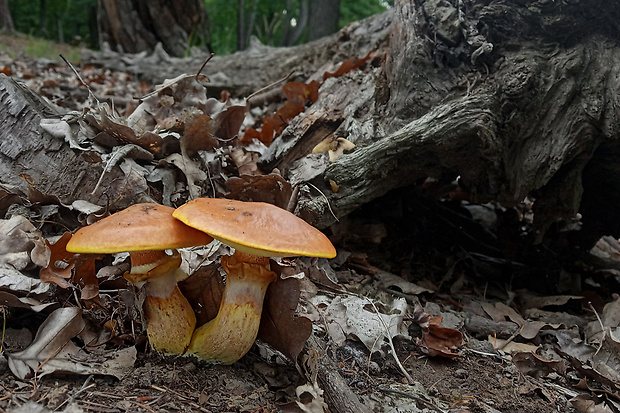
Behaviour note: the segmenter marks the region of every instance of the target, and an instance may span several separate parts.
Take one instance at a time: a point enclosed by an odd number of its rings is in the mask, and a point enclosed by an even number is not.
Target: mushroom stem
[[[268,258],[242,253],[238,251],[232,256],[222,256],[222,266],[227,273],[226,284],[217,317],[196,329],[192,338],[188,352],[208,361],[225,364],[232,364],[248,352],[255,340],[259,329],[264,297],[269,284],[277,277],[270,269]]]
[[[153,348],[166,354],[182,355],[187,351],[196,323],[196,319],[194,311],[188,301],[176,285],[170,297],[165,298],[161,298],[153,296],[147,296],[144,304],[145,316],[148,321],[147,332],[150,344]]]
[[[184,273],[179,268],[181,257],[174,249],[171,256],[162,251],[152,251],[130,252],[132,267],[131,272],[125,274],[125,278],[133,284],[140,287],[145,284],[146,296],[144,304],[145,316],[147,320],[147,334],[151,347],[166,354],[173,354],[180,355],[186,352],[196,325],[196,319],[195,314],[190,304],[177,286],[178,279],[183,277]]]

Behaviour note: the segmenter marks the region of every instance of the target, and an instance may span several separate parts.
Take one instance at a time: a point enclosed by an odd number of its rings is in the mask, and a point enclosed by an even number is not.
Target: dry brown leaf
[[[46,240],[45,242],[50,249],[51,253],[48,265],[40,270],[39,274],[41,281],[55,284],[63,288],[68,288],[72,285],[67,281],[71,276],[71,272],[75,265],[73,261],[74,254],[66,251],[66,245],[71,238],[71,233],[65,232],[57,242],[53,244]]]
[[[211,136],[211,118],[207,115],[197,115],[193,120],[190,125],[186,125],[185,130],[180,140],[181,149],[188,157],[193,158],[197,156],[199,150],[209,151],[219,146],[218,142]]]
[[[73,278],[73,282],[79,286],[81,291],[81,300],[86,301],[92,300],[98,298],[99,294],[99,290],[98,279],[96,275],[95,261],[94,257],[80,256],[78,260],[73,260],[76,264]]]
[[[259,153],[248,151],[239,147],[235,147],[230,152],[230,156],[237,167],[239,175],[262,175],[262,172],[258,168],[257,164],[260,157]]]
[[[323,76],[323,81],[331,77],[338,77],[343,75],[351,71],[360,67],[369,60],[372,51],[371,49],[364,58],[357,59],[353,57],[344,61],[338,68],[335,72],[326,72]]]
[[[247,105],[240,105],[230,106],[226,109],[218,114],[214,121],[213,130],[213,134],[218,138],[224,140],[229,140],[238,135],[240,129],[246,114],[250,107]]]
[[[265,298],[258,338],[267,343],[294,361],[301,352],[306,341],[312,332],[312,323],[308,318],[295,316],[300,294],[300,285],[299,280],[292,278],[282,279],[278,276],[277,280],[269,286]],[[272,263],[272,270],[279,275],[280,269],[278,265]]]
[[[272,173],[267,175],[242,175],[239,177],[232,177],[226,181],[226,187],[230,192],[227,196],[227,198],[235,199],[244,201],[265,202],[270,203],[285,209],[287,208],[292,192],[291,184],[278,174]]]
[[[463,339],[463,335],[458,330],[442,327],[441,326],[442,317],[433,317],[430,321],[428,331],[423,331],[423,336],[422,343],[427,349],[430,356],[438,356],[448,358],[453,358],[460,357],[461,355],[452,351],[460,347],[464,344]]]
[[[179,288],[194,309],[197,321],[197,326],[201,326],[215,317],[218,312],[224,288],[224,284],[219,269],[220,267],[219,260],[209,265],[201,267],[189,277],[179,283]]]

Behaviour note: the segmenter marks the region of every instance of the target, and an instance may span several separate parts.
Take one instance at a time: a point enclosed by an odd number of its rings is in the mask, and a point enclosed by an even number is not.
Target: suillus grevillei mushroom
[[[264,296],[268,286],[277,276],[270,270],[269,257],[306,256],[332,258],[336,256],[336,250],[327,237],[321,232],[290,212],[270,204],[259,202],[246,202],[226,199],[198,198],[183,205],[174,211],[173,216],[189,226],[205,232],[214,238],[234,248],[233,256],[222,256],[221,263],[227,275],[224,292],[217,317],[196,329],[187,352],[214,363],[232,364],[248,352],[255,341],[260,323]]]
[[[123,252],[129,252],[132,266],[130,272],[124,275],[127,280],[138,287],[146,287],[146,297],[144,306],[149,342],[153,348],[166,354],[184,354],[188,347],[196,324],[195,314],[189,303],[177,286],[177,281],[187,276],[180,268],[181,258],[176,248],[209,244],[213,239],[203,232],[189,227],[171,216],[174,208],[153,203],[143,203],[134,205],[80,229],[72,237],[66,247],[67,251],[75,253],[107,254]]]

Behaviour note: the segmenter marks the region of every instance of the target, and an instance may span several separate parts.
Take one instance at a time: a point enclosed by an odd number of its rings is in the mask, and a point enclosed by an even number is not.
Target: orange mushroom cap
[[[172,249],[209,244],[213,239],[203,232],[187,226],[172,216],[174,208],[153,203],[143,203],[133,205],[79,230],[74,234],[66,246],[67,251],[75,253],[110,253]]]
[[[244,253],[268,257],[283,256],[307,256],[331,258],[336,257],[336,250],[327,237],[320,231],[293,214],[272,204],[257,202],[246,202],[226,199],[204,198],[198,198],[183,205],[174,211],[173,216],[189,226],[200,230]]]

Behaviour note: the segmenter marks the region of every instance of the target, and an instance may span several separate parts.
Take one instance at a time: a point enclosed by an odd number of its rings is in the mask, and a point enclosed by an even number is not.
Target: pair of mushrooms
[[[334,247],[325,235],[293,214],[271,204],[220,199],[198,198],[176,209],[153,203],[136,204],[77,231],[66,246],[67,251],[75,253],[108,253],[129,252],[132,268],[124,277],[136,286],[146,288],[145,313],[148,323],[147,332],[152,348],[168,354],[192,354],[209,361],[227,364],[233,363],[247,353],[255,340],[259,328],[264,296],[268,286],[277,276],[270,270],[269,257],[306,256],[333,258],[336,254]],[[216,318],[197,328],[194,311],[177,286],[177,282],[188,276],[179,268],[182,259],[176,249],[209,244],[214,238],[234,248],[234,255],[222,257],[221,263],[227,275],[222,301]]]

